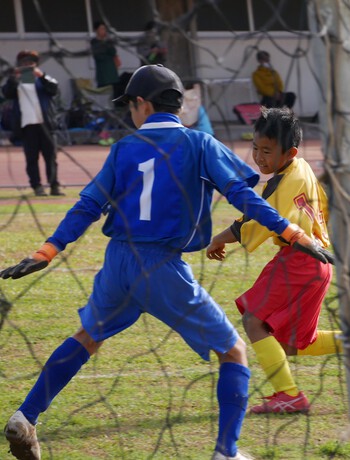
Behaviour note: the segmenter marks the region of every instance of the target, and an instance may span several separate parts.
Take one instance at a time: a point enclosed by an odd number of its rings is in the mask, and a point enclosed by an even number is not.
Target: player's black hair
[[[163,112],[175,114],[178,114],[181,108],[182,99],[176,91],[172,90],[165,90],[159,95],[161,102],[150,101],[152,104],[155,112]],[[130,100],[134,105],[137,109],[137,97],[130,97]],[[168,100],[169,106],[167,103]]]
[[[299,119],[295,115],[293,111],[287,107],[283,108],[270,108],[262,107],[260,116],[256,121],[253,130],[261,136],[265,136],[270,139],[275,139],[281,146],[283,152],[287,152],[292,147],[298,147],[302,139],[302,131]]]

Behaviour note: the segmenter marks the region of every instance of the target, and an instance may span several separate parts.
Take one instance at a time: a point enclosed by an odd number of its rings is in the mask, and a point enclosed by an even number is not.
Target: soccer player
[[[215,237],[207,249],[207,254],[210,259],[222,260],[225,255],[225,243],[239,242],[250,252],[271,237],[279,249],[276,255],[265,267],[252,287],[236,300],[237,307],[243,315],[243,325],[255,351],[260,364],[275,391],[274,395],[264,398],[264,403],[252,407],[251,412],[256,414],[271,413],[308,412],[310,405],[305,395],[298,388],[292,376],[286,355],[314,355],[333,354],[341,349],[341,342],[335,335],[341,331],[316,331],[322,303],[332,278],[332,266],[323,264],[309,255],[296,250],[283,239],[245,215],[231,226]],[[296,157],[302,134],[299,121],[290,109],[262,108],[261,114],[255,124],[253,143],[253,159],[263,174],[274,174],[265,185],[262,195],[281,215],[296,223],[312,238],[325,248],[330,244],[327,230],[328,210],[326,194],[306,161]]]
[[[95,277],[93,291],[86,305],[79,310],[82,327],[55,350],[44,367],[40,376],[18,410],[8,421],[5,430],[12,454],[19,459],[40,460],[40,450],[35,427],[39,416],[102,344],[104,340],[131,326],[144,313],[149,313],[179,333],[189,346],[206,361],[212,349],[218,357],[220,368],[217,389],[219,409],[218,436],[212,460],[247,459],[236,448],[246,410],[250,372],[247,366],[245,344],[220,307],[194,278],[191,269],[181,258],[182,252],[201,250],[209,244],[211,236],[210,205],[214,189],[220,190],[230,203],[284,238],[305,246],[327,264],[326,259],[308,236],[296,225],[283,218],[251,188],[258,182],[258,174],[209,134],[185,128],[177,116],[181,108],[184,91],[182,83],[177,75],[169,69],[160,65],[146,65],[135,71],[120,99],[129,104],[132,118],[137,130],[114,144],[100,172],[80,193],[80,200],[71,208],[54,233],[32,257],[2,271],[0,277],[15,279],[46,267],[51,260],[70,243],[78,239],[91,223],[99,219],[102,213],[109,214],[102,230],[109,239],[102,268]]]

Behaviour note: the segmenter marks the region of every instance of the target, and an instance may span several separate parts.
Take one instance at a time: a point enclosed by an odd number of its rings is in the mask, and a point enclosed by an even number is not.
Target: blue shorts
[[[82,325],[95,341],[102,341],[122,331],[137,321],[141,314],[146,312],[162,321],[182,336],[186,343],[205,360],[209,360],[209,350],[225,353],[236,344],[238,334],[222,309],[194,278],[190,266],[182,260],[180,254],[158,245],[150,244],[132,246],[127,243],[110,240],[106,250],[104,265],[95,277],[93,291],[86,306],[79,310]]]

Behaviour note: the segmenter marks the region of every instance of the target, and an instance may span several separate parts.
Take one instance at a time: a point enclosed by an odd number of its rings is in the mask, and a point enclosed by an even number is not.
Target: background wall
[[[235,104],[254,101],[258,99],[249,79],[257,64],[255,54],[258,49],[265,49],[270,52],[272,62],[286,83],[286,89],[295,92],[297,96],[295,111],[301,117],[311,117],[318,111],[317,90],[318,84],[313,71],[314,65],[310,48],[306,7],[307,3],[300,0],[223,0],[212,2],[202,2],[194,0],[158,0],[154,1],[130,0],[126,3],[109,0],[75,0],[73,4],[70,0],[36,0],[3,0],[4,6],[0,20],[0,61],[13,65],[17,53],[24,48],[35,49],[45,55],[41,68],[59,80],[64,105],[67,109],[72,101],[71,79],[80,77],[94,79],[94,63],[91,56],[75,56],[81,51],[89,52],[89,43],[93,35],[93,22],[97,19],[104,19],[118,44],[118,49],[122,62],[121,72],[131,72],[139,66],[139,59],[132,44],[141,34],[146,23],[151,19],[158,21],[161,37],[166,40],[169,46],[168,63],[183,79],[198,78],[204,81],[203,98],[212,121],[235,121],[236,117],[231,110]],[[61,50],[67,51],[63,57],[51,56]],[[0,79],[6,75],[0,72]]]

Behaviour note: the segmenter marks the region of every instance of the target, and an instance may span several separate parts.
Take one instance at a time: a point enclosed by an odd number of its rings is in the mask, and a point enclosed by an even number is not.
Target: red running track
[[[98,172],[109,152],[109,148],[96,145],[75,145],[71,146],[65,146],[62,150],[58,152],[58,175],[60,183],[64,187],[69,187],[73,186],[82,187]],[[7,146],[5,147],[0,147],[0,188],[29,188],[28,179],[25,170],[25,164],[24,155],[21,147]],[[321,148],[321,142],[318,140],[305,140],[299,150],[299,155],[307,160],[310,164],[317,176],[323,174],[323,156]],[[231,149],[245,161],[256,169],[251,157],[251,142],[247,141],[238,141],[234,142],[226,143]],[[40,169],[44,186],[46,181],[43,158],[40,158]],[[263,175],[261,180],[264,181],[269,178]]]

